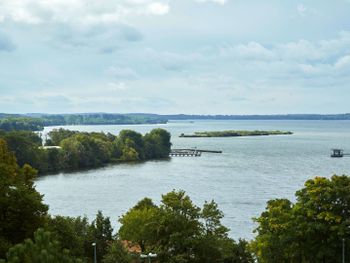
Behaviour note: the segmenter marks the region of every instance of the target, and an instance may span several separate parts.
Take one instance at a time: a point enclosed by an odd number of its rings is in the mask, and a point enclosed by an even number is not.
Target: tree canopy
[[[33,180],[36,175],[36,171],[28,165],[21,167],[18,166],[14,154],[10,152],[5,141],[0,138],[0,223],[0,257],[2,257],[10,246],[22,241],[26,238],[32,237],[35,230],[43,225],[46,219],[48,207],[42,203],[42,196],[35,190]]]
[[[262,213],[260,217],[254,220],[259,224],[256,230],[257,235],[256,240],[252,242],[252,246],[260,262],[330,262],[334,263],[341,262],[342,258],[342,240],[346,239],[346,252],[350,247],[350,178],[346,176],[335,176],[329,178],[317,177],[305,183],[305,187],[295,193],[297,200],[294,204],[288,200],[284,199],[278,199],[269,201],[265,212]]]
[[[143,136],[142,134],[131,130],[122,130],[117,137],[109,133],[97,132],[90,133],[66,130],[61,128],[50,131],[45,142],[46,146],[57,146],[55,147],[42,147],[42,139],[38,134],[28,131],[22,131],[0,132],[0,138],[5,140],[9,148],[15,155],[20,166],[28,164],[35,168],[40,174],[55,173],[65,170],[73,170],[98,167],[111,163],[148,160],[153,159],[168,158],[171,146],[170,139],[170,134],[166,131],[162,129],[155,129]]]
[[[172,191],[162,196],[161,204],[157,206],[148,198],[143,199],[119,219],[121,226],[118,233],[121,239],[132,241],[139,245],[144,253],[155,252],[158,254],[158,261],[163,262],[234,262],[240,256],[244,261],[239,262],[253,262],[251,256],[244,246],[244,251],[237,249],[238,245],[234,240],[227,237],[228,229],[222,225],[221,220],[223,215],[214,201],[206,202],[202,208],[196,206],[184,191]]]

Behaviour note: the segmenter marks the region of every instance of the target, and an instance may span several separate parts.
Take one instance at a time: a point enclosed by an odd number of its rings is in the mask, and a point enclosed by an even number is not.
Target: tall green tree
[[[30,239],[25,240],[24,242],[15,246],[11,248],[7,254],[7,260],[0,261],[4,263],[54,263],[79,263],[83,261],[74,258],[70,255],[68,250],[62,249],[58,241],[52,239],[50,232],[46,232],[42,229],[38,229],[34,235],[34,242]]]
[[[121,239],[130,241],[139,245],[144,253],[153,252],[157,253],[159,262],[171,263],[186,262],[190,263],[217,262],[223,263],[238,262],[239,257],[244,262],[248,263],[253,262],[251,255],[242,243],[237,244],[227,236],[228,229],[222,225],[221,221],[223,214],[218,208],[217,204],[213,201],[205,203],[202,209],[196,206],[184,191],[173,191],[162,196],[161,205],[157,206],[148,198],[143,199],[118,220],[122,225],[118,233]]]
[[[97,257],[98,261],[101,261],[103,257],[107,252],[108,247],[109,243],[111,243],[113,239],[112,234],[113,236],[113,228],[111,227],[111,223],[109,217],[104,217],[101,211],[98,211],[97,216],[96,214],[96,219],[92,222],[91,227],[93,242],[96,243]]]
[[[84,260],[84,262],[88,262],[92,257],[92,249],[91,245],[94,240],[92,233],[90,224],[87,217],[70,217],[57,216],[48,218],[48,223],[46,227],[47,230],[52,233],[53,238],[59,242],[63,248],[69,250],[71,255],[77,258]]]
[[[107,251],[102,261],[104,263],[117,263],[115,262],[122,263],[127,263],[136,262],[133,260],[136,256],[131,255],[124,246],[120,240],[117,240],[113,242],[108,246]]]
[[[134,159],[137,155],[137,160],[144,160],[145,156],[144,149],[144,142],[141,134],[137,132],[130,130],[122,130],[119,134],[117,141],[118,148],[122,149],[122,154],[121,159],[126,160],[132,156]],[[134,152],[131,156],[130,152]],[[131,160],[135,160],[133,159],[128,159]],[[123,150],[126,149],[128,150]]]
[[[338,176],[334,175],[330,179],[319,177],[307,181],[304,188],[296,192],[297,201],[293,205],[289,200],[283,199],[269,201],[266,209],[256,221],[259,224],[256,230],[257,236],[252,245],[259,262],[299,262],[303,263],[316,262],[342,262],[342,248],[343,244],[342,240],[345,239],[346,251],[349,251],[350,229],[350,178],[346,176]]]
[[[21,242],[26,238],[32,237],[35,230],[45,224],[48,208],[42,201],[42,196],[35,190],[33,181],[36,175],[36,171],[28,165],[24,165],[21,169],[17,164],[14,154],[10,152],[5,141],[0,138],[0,238],[0,250],[0,257],[4,256],[6,251],[10,245]]]
[[[163,129],[157,128],[159,129],[154,129],[149,133],[146,134],[143,139],[144,139],[145,157],[146,159],[161,158],[167,158],[169,155],[171,147],[171,143],[170,140],[171,136],[170,133]]]

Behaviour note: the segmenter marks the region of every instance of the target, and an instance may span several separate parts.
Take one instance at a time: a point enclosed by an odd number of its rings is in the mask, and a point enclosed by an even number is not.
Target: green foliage
[[[95,132],[91,133],[72,131],[61,129],[55,129],[48,133],[49,137],[46,142],[46,146],[60,146],[56,148],[42,147],[42,141],[37,133],[25,131],[0,132],[0,137],[6,141],[10,150],[14,152],[20,166],[28,164],[38,170],[39,174],[56,173],[63,170],[73,170],[87,168],[99,167],[109,163],[129,161],[136,161],[168,157],[170,150],[170,134],[164,130],[156,129],[144,136],[134,131],[128,130],[121,131],[118,137],[108,133],[99,133]]]
[[[48,219],[47,230],[51,232],[53,236],[62,246],[62,248],[69,250],[72,256],[82,259],[85,261],[92,257],[92,250],[91,243],[93,242],[93,238],[91,232],[91,228],[87,218],[85,217],[79,217],[75,218],[71,217],[56,216]]]
[[[48,134],[49,138],[46,142],[46,145],[51,146],[56,146],[60,145],[63,140],[68,138],[79,133],[76,131],[67,130],[65,129],[61,128],[59,129],[55,129],[49,132]]]
[[[145,206],[140,208],[134,208],[128,211],[119,221],[122,225],[119,230],[119,236],[123,239],[135,242],[139,245],[143,251],[152,247],[157,241],[157,233],[156,229],[158,224],[159,214],[158,216],[159,211],[158,207],[149,207]]]
[[[48,219],[47,229],[51,232],[55,239],[59,241],[63,248],[68,249],[73,257],[83,259],[85,263],[93,260],[93,250],[92,243],[96,243],[97,257],[99,262],[107,252],[109,243],[113,240],[112,234],[113,230],[109,218],[103,216],[102,212],[99,211],[91,225],[86,217],[76,217],[78,218],[57,216]]]
[[[350,206],[350,178],[346,176],[334,176],[330,179],[317,177],[305,183],[305,187],[296,193],[297,200],[295,204],[285,199],[269,201],[265,212],[256,220],[259,225],[256,230],[257,234],[256,240],[251,244],[260,262],[335,262],[333,263],[341,262],[342,246],[342,239],[350,240]],[[346,252],[349,248],[349,242],[346,242]]]
[[[92,236],[94,239],[95,244],[96,242],[97,256],[97,260],[100,261],[107,252],[108,246],[108,242],[109,244],[112,240],[112,234],[113,230],[111,226],[110,220],[108,217],[104,217],[101,211],[98,211],[98,213],[95,220],[91,223]]]
[[[148,159],[161,158],[165,158],[169,156],[171,145],[170,140],[171,136],[170,133],[165,130],[159,128],[153,130],[149,133],[148,133],[144,136],[145,154],[145,158]]]
[[[118,220],[122,225],[118,233],[121,239],[130,241],[139,245],[144,253],[153,252],[157,252],[159,262],[230,262],[237,262],[237,258],[242,259],[242,262],[252,262],[250,253],[247,251],[247,247],[239,243],[239,245],[227,237],[228,229],[221,224],[221,220],[223,216],[222,212],[218,209],[217,204],[213,201],[205,203],[202,209],[194,204],[184,191],[174,191],[162,196],[161,206],[157,206],[148,198],[143,199]]]
[[[8,118],[0,119],[0,130],[9,131],[21,130],[26,131],[40,131],[44,129],[43,121],[42,120],[38,118],[18,117],[10,117]]]
[[[64,164],[66,169],[74,169],[92,167],[97,167],[109,162],[111,160],[112,152],[112,143],[106,142],[100,139],[97,139],[87,134],[82,133],[80,134],[76,134],[72,136],[61,141],[60,146],[62,147],[63,155],[63,159],[62,163]]]
[[[102,261],[104,263],[117,263],[115,262],[122,263],[129,263],[134,262],[133,260],[133,256],[126,250],[122,243],[118,240],[116,240],[109,245],[107,249],[107,252]]]
[[[121,124],[147,124],[166,123],[167,121],[165,118],[157,115],[145,114],[117,114],[95,113],[89,114],[71,114],[49,115],[44,115],[40,116],[45,126],[68,125],[102,125]]]
[[[15,156],[10,152],[5,141],[0,138],[0,223],[0,258],[4,256],[7,250],[11,244],[15,244],[21,242],[26,238],[31,237],[36,229],[44,225],[46,218],[48,207],[42,203],[42,196],[35,190],[33,180],[36,174],[36,171],[28,165],[24,165],[21,169],[17,164]]]
[[[25,240],[25,242],[17,245],[11,248],[7,254],[7,261],[2,262],[15,263],[60,263],[64,262],[66,263],[83,262],[72,257],[71,257],[68,250],[62,249],[58,241],[52,239],[50,232],[46,232],[42,229],[38,229],[34,235],[34,242],[30,239]]]
[[[143,139],[141,134],[131,130],[122,130],[119,134],[117,141],[117,144],[120,149],[122,149],[121,152],[122,152],[121,159],[127,161],[144,160],[144,144]]]
[[[288,131],[281,131],[277,130],[273,131],[261,131],[257,130],[253,131],[243,131],[230,130],[226,131],[220,131],[200,132],[195,132],[194,134],[190,135],[181,134],[180,137],[186,137],[184,138],[190,137],[188,138],[195,137],[231,137],[250,136],[258,136],[279,135],[289,135],[293,134],[292,132]]]

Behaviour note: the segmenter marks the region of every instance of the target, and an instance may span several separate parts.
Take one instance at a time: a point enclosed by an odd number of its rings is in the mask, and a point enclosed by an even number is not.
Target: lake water
[[[138,201],[147,196],[159,204],[162,195],[174,189],[184,189],[194,202],[201,206],[205,200],[215,200],[225,215],[223,223],[231,229],[230,236],[234,238],[252,238],[255,225],[251,218],[259,216],[264,209],[268,200],[275,198],[287,198],[295,201],[294,192],[301,188],[306,180],[316,176],[328,177],[334,174],[350,174],[350,157],[338,158],[330,158],[330,148],[343,148],[350,153],[350,121],[204,121],[184,122],[179,121],[161,125],[124,125],[102,126],[67,126],[63,128],[82,131],[102,131],[117,134],[123,129],[131,129],[144,133],[158,127],[166,129],[172,134],[173,148],[187,148],[196,147],[200,149],[223,150],[222,154],[204,154],[200,157],[177,157],[164,161],[149,161],[144,163],[115,165],[93,170],[40,177],[36,182],[37,190],[44,194],[44,200],[50,207],[50,213],[71,216],[87,215],[92,220],[99,209],[106,215],[110,216],[114,227],[119,228],[117,219]],[[293,135],[223,138],[179,138],[180,133],[192,133],[196,131],[231,130],[284,130],[294,131]],[[58,127],[47,127],[45,132]]]

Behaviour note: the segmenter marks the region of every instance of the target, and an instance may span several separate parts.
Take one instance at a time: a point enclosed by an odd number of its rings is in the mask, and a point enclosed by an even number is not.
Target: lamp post
[[[151,258],[156,258],[157,256],[158,255],[150,252],[149,254],[142,254],[141,253],[140,258],[148,258],[148,262],[150,263],[151,262]]]
[[[342,263],[345,263],[345,240],[343,237],[342,242]]]
[[[96,243],[94,243],[96,242],[92,243],[92,245],[94,249],[94,263],[97,263],[97,258],[96,247]]]

